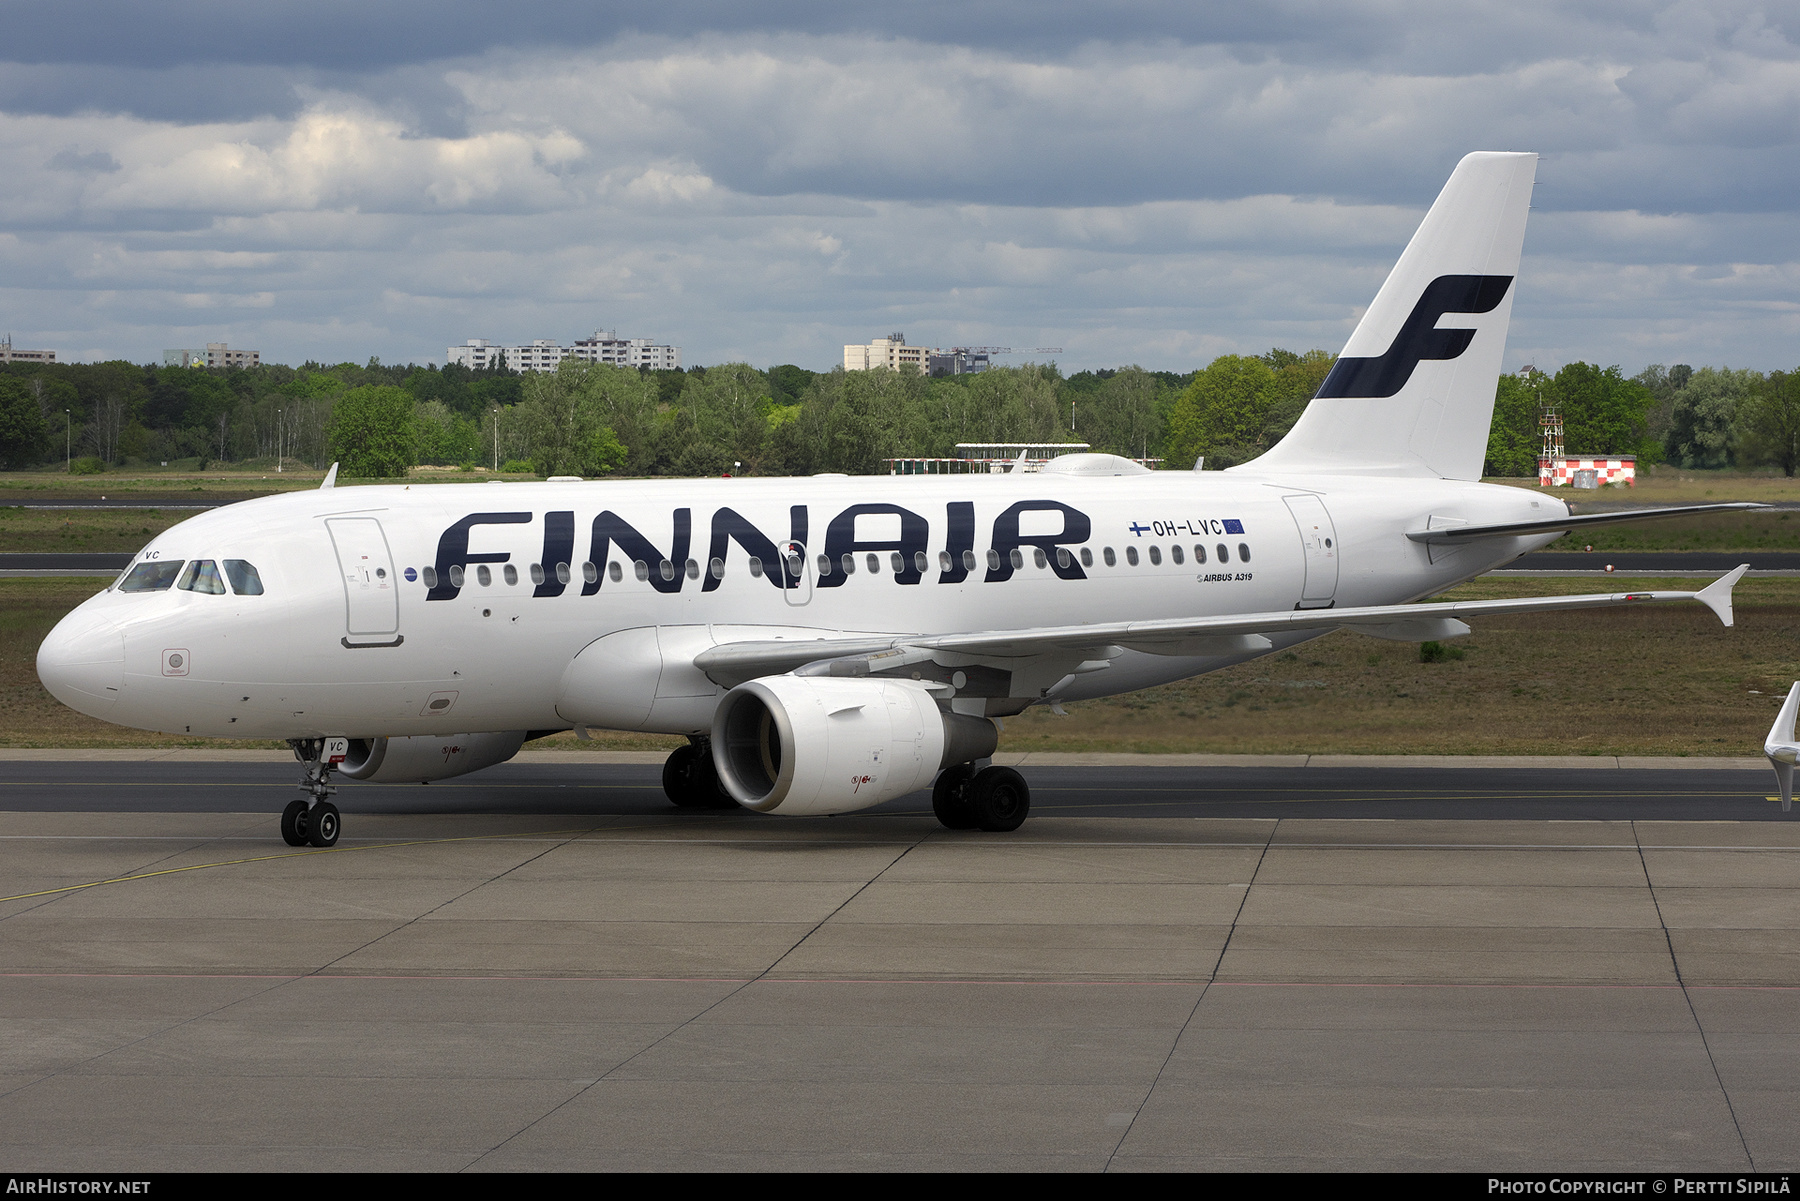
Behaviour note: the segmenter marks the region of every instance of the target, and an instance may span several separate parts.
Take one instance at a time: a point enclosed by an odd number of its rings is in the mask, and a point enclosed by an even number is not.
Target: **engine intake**
[[[838,813],[866,808],[926,787],[942,767],[992,755],[999,733],[989,719],[940,711],[928,688],[908,681],[783,676],[754,679],[731,690],[719,705],[713,722],[712,749],[720,780],[733,797],[748,808],[791,815]]]
[[[349,740],[348,755],[339,767],[343,775],[353,780],[388,783],[429,781],[461,775],[510,760],[521,748],[528,734],[522,731],[433,736],[413,736]]]

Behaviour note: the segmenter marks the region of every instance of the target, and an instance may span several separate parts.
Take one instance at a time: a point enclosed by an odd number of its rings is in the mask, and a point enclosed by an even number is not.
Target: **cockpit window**
[[[221,578],[216,563],[211,560],[197,560],[191,562],[179,580],[177,587],[182,590],[211,594],[222,594],[226,591],[224,582]]]
[[[183,565],[183,560],[144,561],[133,567],[117,587],[122,592],[155,592],[167,590],[173,585]]]
[[[260,576],[256,568],[249,561],[228,559],[223,561],[224,570],[234,592],[239,595],[262,595],[264,591]]]

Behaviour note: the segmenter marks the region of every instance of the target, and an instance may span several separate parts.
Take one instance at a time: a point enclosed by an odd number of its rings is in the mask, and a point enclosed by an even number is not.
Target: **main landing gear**
[[[341,825],[341,816],[337,807],[328,798],[337,791],[330,783],[332,766],[324,757],[324,739],[291,739],[296,759],[305,765],[305,775],[298,787],[310,797],[294,800],[283,811],[280,828],[285,843],[290,846],[332,847],[338,841]]]
[[[666,760],[662,774],[663,789],[672,803],[686,809],[736,809],[739,803],[725,791],[719,779],[711,752],[709,738],[691,737],[688,745],[676,749]]]
[[[975,829],[996,832],[1015,831],[1024,821],[1030,809],[1030,789],[1021,774],[1010,768],[990,766],[977,771],[973,763],[952,765],[940,773],[933,786],[933,811],[942,825],[952,830]]]

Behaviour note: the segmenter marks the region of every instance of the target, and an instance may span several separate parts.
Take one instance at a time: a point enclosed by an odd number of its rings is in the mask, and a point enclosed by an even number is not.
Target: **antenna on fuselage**
[[[321,490],[334,488],[339,466],[338,462],[334,462],[329,469],[320,486]]]

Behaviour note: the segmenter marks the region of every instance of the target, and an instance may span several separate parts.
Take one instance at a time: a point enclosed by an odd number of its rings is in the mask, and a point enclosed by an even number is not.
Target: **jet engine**
[[[866,808],[928,786],[942,767],[992,755],[999,734],[991,720],[941,711],[928,688],[916,682],[784,675],[751,680],[731,690],[719,705],[713,722],[712,749],[721,784],[742,805],[764,812],[800,815],[846,812]]]
[[[524,730],[439,736],[417,736],[350,739],[346,759],[338,766],[343,775],[354,780],[389,783],[400,782],[422,782],[461,775],[510,760],[527,740]]]

